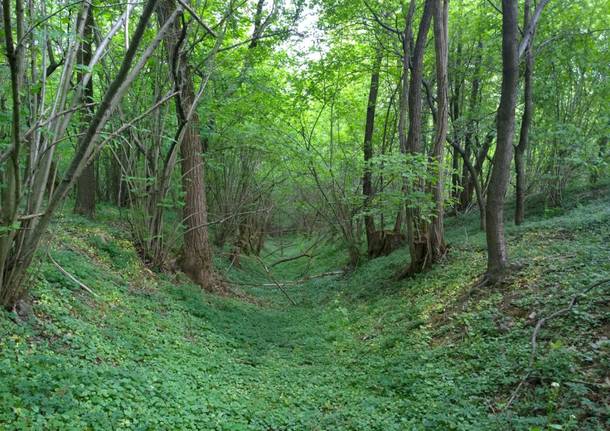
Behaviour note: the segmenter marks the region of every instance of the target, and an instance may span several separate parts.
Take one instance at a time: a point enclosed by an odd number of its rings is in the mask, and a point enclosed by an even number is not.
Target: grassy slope
[[[159,277],[142,268],[121,226],[90,222],[71,216],[58,220],[50,245],[51,256],[97,293],[96,298],[81,290],[44,258],[34,270],[33,317],[25,323],[8,313],[0,317],[0,429],[114,429],[325,430],[338,429],[377,430],[603,429],[608,426],[608,389],[609,349],[608,286],[589,293],[571,314],[552,321],[540,332],[540,352],[531,378],[510,412],[499,412],[528,365],[532,321],[566,305],[573,294],[597,279],[610,277],[610,201],[605,189],[591,203],[548,218],[533,218],[521,228],[509,227],[511,255],[526,265],[505,288],[472,291],[471,285],[484,268],[484,239],[474,218],[452,219],[448,231],[452,246],[448,261],[416,279],[395,283],[389,277],[406,262],[404,251],[367,263],[348,277],[317,279],[288,290],[300,305],[293,307],[273,288],[244,288],[260,305],[205,295],[182,279]],[[345,255],[328,243],[312,261],[301,259],[273,269],[279,280],[298,279],[304,272],[316,273],[339,268]],[[244,258],[243,267],[228,274],[235,283],[268,283],[257,263]],[[299,244],[287,248],[286,255],[298,254]]]

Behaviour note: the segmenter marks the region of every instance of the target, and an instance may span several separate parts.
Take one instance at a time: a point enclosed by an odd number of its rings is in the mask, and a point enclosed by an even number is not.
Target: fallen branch
[[[97,297],[98,295],[92,290],[87,286],[67,271],[54,259],[53,258],[48,250],[47,251],[47,255],[53,264],[66,276],[84,290],[86,291],[92,295]]]
[[[265,271],[268,277],[273,283],[286,297],[292,304],[296,306],[297,305],[295,301],[289,296],[280,283],[279,284],[272,275],[269,269],[260,257],[256,256],[257,259]]]
[[[339,271],[333,271],[304,277],[295,281],[277,282],[282,287],[298,285],[314,279],[330,276],[342,275],[346,272],[341,270]],[[247,286],[260,287],[277,287],[277,283],[262,283],[264,284],[246,283],[240,282],[235,284]]]
[[[527,380],[531,375],[533,371],[533,366],[535,362],[537,350],[537,337],[543,325],[550,320],[559,316],[570,312],[581,298],[594,288],[610,282],[610,279],[604,279],[589,286],[582,291],[574,295],[569,302],[568,306],[553,313],[546,317],[541,318],[537,323],[532,334],[531,341],[531,345],[532,347],[527,371],[516,387],[503,410],[507,410],[513,403],[516,399],[520,391]]]
[[[281,259],[275,262],[270,265],[271,268],[277,265],[300,259],[301,258],[306,257],[310,258],[312,257],[308,252],[295,256]]]
[[[289,284],[301,284],[310,280],[320,278],[326,277],[328,276],[341,275],[345,274],[345,271],[341,270],[337,270],[339,271],[332,271],[310,276],[306,276],[300,279],[293,282],[289,282]]]

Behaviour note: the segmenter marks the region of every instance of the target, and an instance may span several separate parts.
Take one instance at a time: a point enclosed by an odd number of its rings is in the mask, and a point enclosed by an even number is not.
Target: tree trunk
[[[486,236],[488,252],[487,277],[492,284],[502,281],[507,270],[508,262],[506,243],[504,233],[504,201],[509,181],[512,156],[515,119],[515,112],[519,71],[518,38],[519,34],[518,23],[518,6],[516,0],[502,0],[502,59],[503,65],[502,82],[500,102],[497,115],[497,140],[488,192],[486,215],[487,222]]]
[[[437,117],[436,132],[433,156],[439,167],[437,181],[433,191],[436,207],[436,211],[431,224],[430,235],[432,261],[438,261],[446,252],[446,246],[444,240],[444,149],[447,134],[448,120],[448,6],[448,0],[435,0],[434,17],[434,25],[436,60],[437,90]]]
[[[519,143],[515,150],[516,188],[515,224],[519,225],[523,223],[525,216],[525,191],[526,187],[525,154],[528,146],[529,138],[529,134],[533,113],[533,78],[534,56],[532,46],[533,45],[534,33],[533,33],[525,52],[524,91],[524,108],[521,125]],[[531,0],[526,0],[524,11],[524,28],[528,27],[530,20],[530,14]]]
[[[92,160],[84,170],[82,174],[76,181],[76,198],[74,212],[90,218],[94,218],[96,205],[96,179],[95,164]],[[82,81],[92,57],[92,43],[94,36],[94,31],[93,8],[89,5],[83,36],[83,40],[78,57],[78,61],[81,66],[78,75],[78,83]],[[82,132],[86,131],[87,126],[93,115],[93,74],[88,81],[83,91],[83,113]]]
[[[379,83],[380,68],[382,57],[382,51],[378,48],[376,52],[371,78],[367,109],[364,144],[363,150],[365,163],[362,183],[364,199],[364,205],[365,211],[370,210],[370,204],[374,195],[372,179],[372,173],[370,167],[370,161],[373,156],[373,143],[374,125]],[[369,257],[371,253],[376,247],[375,240],[375,225],[373,215],[367,213],[364,218],[367,242]]]
[[[480,227],[483,232],[486,228],[485,224],[486,220],[485,211],[485,204],[481,187],[479,181],[473,181],[476,194],[477,202],[479,207],[480,215]],[[458,145],[454,142],[452,142],[454,149],[462,156],[464,163],[465,168],[470,174],[475,179],[478,175],[470,160],[468,153]]]
[[[101,149],[104,142],[98,144],[97,140],[112,111],[115,109],[157,43],[157,39],[153,40],[141,58],[136,67],[131,68],[157,0],[148,0],[145,4],[132,39],[132,44],[123,57],[119,70],[104,94],[85,132],[80,135],[76,147],[76,151],[60,183],[48,202],[46,209],[40,216],[37,224],[23,224],[17,233],[21,235],[21,242],[10,249],[11,254],[8,267],[5,266],[0,287],[0,304],[8,308],[14,305],[27,292],[23,282],[27,276],[27,270],[31,264],[35,253],[43,236],[47,231],[51,219],[57,209],[64,201],[82,172],[91,156]],[[11,27],[5,16],[6,35],[11,33]],[[7,47],[12,47],[12,39],[7,36]],[[8,58],[12,61],[11,54]],[[8,1],[4,0],[6,6]],[[18,122],[13,123],[18,126]]]
[[[480,98],[480,78],[479,78],[482,60],[481,52],[483,48],[483,43],[479,40],[477,47],[478,54],[475,59],[475,67],[474,67],[471,91],[469,98],[469,117],[464,140],[465,144],[465,157],[468,159],[469,163],[473,148],[473,136],[476,136],[478,132],[478,118],[472,118]],[[458,208],[463,211],[467,208],[470,203],[472,195],[472,189],[474,184],[478,183],[477,177],[472,177],[470,171],[467,166],[465,158],[464,162],[461,183],[463,188],[459,198],[460,200]],[[481,220],[481,226],[485,225],[485,221]]]
[[[475,190],[476,183],[478,182],[483,192],[483,182],[482,175],[483,167],[493,140],[495,133],[490,132],[486,136],[482,146],[478,153],[476,157],[474,168],[476,173],[476,177],[469,176],[467,184],[465,188],[466,196],[464,202],[468,205],[472,199],[472,195]]]
[[[456,48],[454,64],[455,69],[450,100],[451,119],[453,126],[453,137],[451,138],[457,145],[461,147],[463,138],[463,131],[460,125],[461,116],[463,115],[462,108],[462,102],[463,98],[462,94],[464,85],[464,74],[461,72],[462,68],[462,42],[459,40]],[[467,172],[465,165],[463,167],[462,177],[459,172],[461,155],[454,147],[452,154],[452,186],[451,195],[458,200],[460,194],[459,191],[460,181]],[[457,211],[457,202],[453,209]]]
[[[183,189],[185,194],[185,205],[183,211],[183,220],[185,227],[183,248],[180,263],[183,271],[195,282],[207,290],[217,290],[217,280],[213,269],[212,254],[208,232],[208,219],[204,171],[204,162],[199,131],[199,118],[195,105],[195,93],[187,56],[187,51],[182,49],[182,43],[186,36],[186,27],[177,20],[164,37],[169,63],[172,67],[172,73],[176,89],[180,93],[176,100],[176,110],[178,122],[184,129],[179,137]],[[156,11],[162,25],[176,8],[175,0],[161,0]]]
[[[433,0],[427,0],[425,4],[419,27],[413,54],[412,67],[412,74],[408,96],[409,120],[409,128],[406,145],[406,151],[414,154],[422,151],[421,138],[421,120],[423,69],[423,60],[426,42],[432,18]],[[422,271],[429,262],[426,262],[427,251],[421,252],[422,245],[427,250],[428,241],[424,226],[420,229],[416,229],[416,210],[407,207],[406,214],[407,236],[410,255],[410,265],[403,275],[411,275]]]

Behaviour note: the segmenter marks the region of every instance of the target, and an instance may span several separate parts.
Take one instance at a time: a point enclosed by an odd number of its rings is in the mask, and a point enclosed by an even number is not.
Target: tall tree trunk
[[[478,53],[475,59],[475,63],[471,88],[469,99],[469,118],[467,124],[465,135],[465,154],[470,164],[470,158],[473,151],[473,136],[477,136],[478,128],[479,119],[473,116],[480,98],[480,73],[482,58],[481,54],[483,47],[481,40],[478,41],[477,48]],[[467,208],[471,201],[473,184],[477,183],[477,178],[470,177],[470,172],[465,159],[464,162],[461,183],[463,188],[459,198],[460,202],[458,208],[463,211]],[[484,226],[485,220],[481,218],[481,226]]]
[[[433,156],[439,167],[437,180],[433,192],[436,208],[435,214],[431,224],[430,235],[432,261],[436,261],[446,253],[446,246],[444,240],[444,149],[447,134],[448,122],[448,7],[448,0],[435,0],[434,17],[434,25],[436,60],[437,90],[437,116],[436,131]]]
[[[473,181],[476,194],[477,202],[479,207],[480,213],[480,226],[481,230],[485,231],[485,203],[483,197],[482,189],[479,181]],[[472,177],[476,178],[478,175],[470,160],[470,158],[467,152],[454,142],[452,142],[455,151],[459,153],[462,157],[466,168]]]
[[[92,160],[84,170],[82,174],[76,181],[76,199],[74,211],[79,214],[92,218],[95,214],[96,202],[96,179],[95,164]],[[80,49],[78,61],[81,66],[79,73],[78,83],[82,81],[92,57],[92,43],[94,35],[93,7],[89,5],[82,42]],[[86,131],[87,125],[93,115],[93,74],[85,86],[83,93],[83,116],[85,121],[82,122],[82,132]]]
[[[377,48],[371,76],[366,118],[365,133],[363,150],[365,167],[362,182],[365,212],[370,210],[370,204],[374,193],[372,179],[372,173],[370,167],[370,161],[373,156],[373,140],[375,117],[377,100],[379,84],[380,68],[382,57],[382,52],[380,48]],[[376,247],[375,232],[375,225],[373,216],[367,213],[364,217],[365,226],[369,256]]]
[[[21,241],[10,249],[11,254],[9,264],[4,270],[2,282],[0,286],[0,304],[8,308],[14,305],[26,292],[24,281],[27,275],[27,270],[31,264],[35,253],[43,236],[47,231],[51,219],[57,209],[65,200],[86,165],[88,160],[100,150],[104,142],[97,143],[99,136],[111,113],[116,107],[154,49],[158,42],[157,37],[149,45],[135,67],[131,67],[138,51],[138,48],[156,4],[158,0],[148,0],[144,5],[137,27],[133,34],[133,43],[125,53],[118,71],[99,103],[86,131],[80,135],[76,147],[76,151],[58,187],[50,198],[45,210],[39,217],[36,224],[25,224],[17,231],[21,237]],[[3,0],[3,7],[8,11],[8,0]],[[6,26],[6,16],[5,19],[6,33],[10,33],[10,24]],[[8,40],[7,46],[12,46],[12,40]]]
[[[423,60],[426,42],[433,14],[433,0],[427,0],[424,9],[420,22],[412,59],[412,76],[409,86],[408,97],[409,119],[409,129],[404,151],[414,154],[422,151],[421,136],[422,85],[423,79]],[[409,245],[410,258],[411,264],[401,276],[414,274],[423,270],[426,264],[427,247],[428,241],[424,225],[421,230],[415,227],[417,212],[412,208],[407,208],[406,213],[407,235],[407,241]]]
[[[0,175],[0,225],[1,229],[0,234],[0,304],[6,307],[14,304],[20,293],[17,286],[7,286],[7,273],[10,269],[10,256],[16,234],[14,226],[17,221],[17,214],[21,197],[21,173],[19,165],[22,141],[21,136],[21,92],[23,77],[23,71],[21,59],[21,52],[23,48],[16,47],[13,38],[13,29],[10,4],[9,0],[2,0],[2,15],[5,50],[10,72],[12,106],[11,139],[12,147],[9,160]],[[15,1],[16,28],[17,40],[20,41],[23,36],[24,18],[22,0]]]
[[[401,37],[402,52],[401,63],[402,68],[399,98],[398,123],[399,149],[403,154],[408,152],[408,143],[407,130],[409,106],[409,87],[410,49],[410,41],[412,37],[412,29],[413,17],[416,5],[415,0],[411,0],[405,18],[405,27]],[[407,230],[409,229],[408,218],[409,218],[408,209],[404,208],[400,208],[396,217],[394,229],[395,233],[400,233],[404,215],[407,219]],[[407,183],[403,183],[403,192],[406,193],[408,189]]]
[[[510,166],[512,158],[516,102],[519,71],[518,38],[519,34],[518,23],[518,6],[516,0],[502,0],[502,61],[503,65],[502,82],[500,102],[497,115],[497,140],[488,192],[486,215],[487,222],[486,236],[488,252],[487,275],[488,280],[492,283],[500,282],[504,278],[508,264],[507,248],[504,233],[504,201],[510,177]]]
[[[519,225],[523,223],[525,216],[525,192],[526,186],[525,155],[529,140],[529,133],[534,109],[533,100],[533,78],[534,56],[532,47],[535,33],[533,32],[525,52],[524,91],[524,108],[521,125],[519,143],[515,149],[516,189],[515,225]],[[524,10],[524,28],[528,27],[530,20],[531,0],[526,0]]]
[[[451,119],[453,126],[453,132],[452,141],[461,147],[464,134],[460,124],[463,113],[462,111],[464,80],[464,73],[462,73],[462,43],[461,38],[458,34],[459,38],[455,54],[454,67],[454,78],[451,87],[451,95],[449,105],[451,112]],[[460,175],[459,171],[461,155],[454,146],[452,154],[452,188],[451,192],[453,197],[459,198]],[[463,173],[467,173],[466,167],[463,165]],[[457,205],[453,208],[457,209]]]
[[[199,127],[199,119],[194,102],[196,104],[194,86],[186,50],[182,49],[182,44],[186,36],[186,27],[176,19],[171,30],[166,33],[164,39],[176,89],[180,93],[176,100],[176,112],[179,125],[184,128],[179,136],[183,189],[185,193],[185,205],[183,211],[183,221],[185,225],[184,240],[181,261],[182,270],[195,282],[207,290],[215,290],[217,281],[213,267],[212,254],[208,232],[208,218],[204,172],[204,162]],[[156,11],[162,25],[176,8],[175,0],[161,0]]]

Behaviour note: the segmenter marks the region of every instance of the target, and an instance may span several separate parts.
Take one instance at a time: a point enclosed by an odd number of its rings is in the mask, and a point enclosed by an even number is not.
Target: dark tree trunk
[[[434,17],[434,25],[436,60],[437,90],[437,116],[436,133],[433,154],[435,160],[439,166],[438,177],[433,192],[436,208],[430,231],[431,257],[432,262],[437,261],[446,254],[446,246],[444,240],[444,149],[447,133],[448,119],[448,0],[435,0]]]
[[[452,94],[450,100],[451,118],[453,126],[453,135],[452,139],[458,146],[462,147],[463,134],[462,127],[459,125],[462,114],[462,93],[464,85],[464,75],[461,71],[462,65],[462,42],[458,40],[455,56],[455,69],[454,73],[455,77],[452,84]],[[463,168],[462,176],[460,176],[459,168],[460,166],[461,154],[454,148],[452,155],[452,196],[459,199],[459,191],[460,181],[467,172],[465,164]]]
[[[526,186],[525,155],[529,140],[529,133],[534,109],[533,100],[533,78],[534,56],[532,46],[533,45],[534,33],[533,33],[525,52],[524,91],[524,108],[521,125],[519,143],[515,150],[516,190],[515,224],[519,225],[523,223],[525,216],[525,194]],[[530,6],[531,0],[526,0],[524,11],[524,28],[528,27],[530,20]]]
[[[408,119],[407,114],[411,111],[409,108],[409,93],[410,89],[409,82],[409,69],[411,65],[410,56],[410,41],[412,37],[412,29],[413,17],[415,10],[415,0],[411,0],[409,6],[405,20],[405,27],[401,37],[402,54],[401,61],[401,66],[402,70],[401,77],[399,97],[398,124],[399,150],[403,154],[408,152],[408,144],[407,129]],[[402,231],[403,218],[407,218],[407,229],[409,215],[407,206],[403,206],[399,210],[396,217],[394,227],[394,232],[398,233]],[[406,194],[408,190],[408,185],[404,181],[402,187],[402,191]]]
[[[74,212],[90,218],[94,218],[96,206],[96,192],[97,188],[96,177],[95,162],[92,160],[87,166],[80,177],[76,180],[76,198]],[[79,62],[82,67],[80,70],[78,80],[80,82],[85,74],[85,71],[92,58],[92,44],[94,28],[93,12],[93,8],[89,6],[83,37],[85,37],[81,45],[79,56]],[[83,126],[83,132],[86,131],[87,126],[93,114],[93,74],[87,84],[83,94],[83,116],[85,120],[82,122]]]
[[[508,186],[510,175],[510,165],[512,159],[516,101],[519,70],[518,39],[519,35],[518,22],[518,8],[516,0],[502,0],[502,58],[503,66],[501,96],[497,116],[497,140],[488,192],[486,214],[487,224],[486,235],[488,252],[487,277],[491,283],[501,282],[505,275],[508,264],[507,250],[504,233],[504,201]]]
[[[477,202],[479,207],[480,213],[480,227],[482,231],[485,231],[486,226],[485,225],[485,204],[481,188],[479,181],[473,181],[476,194]],[[468,153],[458,145],[454,142],[452,142],[455,151],[462,155],[465,167],[472,177],[476,178],[478,175],[470,160]]]
[[[423,60],[426,42],[433,14],[433,0],[427,0],[425,4],[419,27],[413,54],[412,67],[412,75],[408,93],[409,121],[409,128],[406,145],[406,151],[414,154],[422,151],[421,138],[421,119],[423,68]],[[417,215],[416,210],[407,207],[406,214],[407,236],[411,262],[409,267],[403,275],[410,275],[422,271],[427,264],[426,260],[428,239],[426,230],[426,226],[415,226]]]
[[[495,133],[490,132],[486,136],[482,146],[478,153],[475,161],[474,170],[476,173],[476,177],[469,176],[468,182],[465,188],[466,196],[465,200],[467,206],[470,203],[477,182],[479,183],[483,192],[483,182],[482,175],[483,167],[493,140]]]
[[[370,161],[373,156],[373,140],[375,117],[379,83],[380,68],[382,56],[381,49],[377,49],[372,72],[369,93],[367,109],[364,144],[363,150],[365,167],[362,182],[365,212],[370,210],[370,205],[374,193],[372,179],[372,173],[370,167]],[[367,213],[364,218],[368,250],[369,257],[371,253],[376,247],[375,240],[375,225],[373,215]]]
[[[469,98],[469,113],[470,117],[467,125],[464,142],[465,142],[465,156],[469,162],[473,148],[473,137],[478,133],[478,119],[473,117],[476,108],[480,97],[480,80],[479,76],[481,67],[482,59],[481,53],[483,45],[480,40],[477,46],[478,50],[478,54],[475,60],[475,68],[473,75],[471,91]],[[463,211],[467,208],[471,201],[473,185],[478,182],[477,177],[472,177],[465,158],[464,162],[461,183],[463,189],[460,195],[459,209]],[[485,222],[483,219],[480,224],[483,226]]]
[[[457,198],[459,197],[459,193],[460,179],[461,177],[459,172],[461,155],[458,151],[454,149],[451,154],[452,160],[452,188],[451,193],[452,197]],[[451,139],[457,144],[461,146],[460,140],[455,137]],[[463,170],[466,171],[465,165]],[[456,209],[455,205],[453,209]]]
[[[182,177],[182,185],[185,196],[185,205],[183,209],[183,222],[185,226],[183,249],[180,263],[183,271],[195,282],[207,290],[214,290],[218,288],[212,260],[212,254],[208,232],[208,219],[202,147],[199,131],[199,118],[195,105],[195,93],[186,50],[182,48],[187,28],[177,19],[164,38],[175,86],[180,95],[176,99],[176,112],[179,125],[183,128],[179,144],[180,148]],[[160,23],[163,24],[176,7],[174,0],[164,0],[158,3],[157,11]]]

